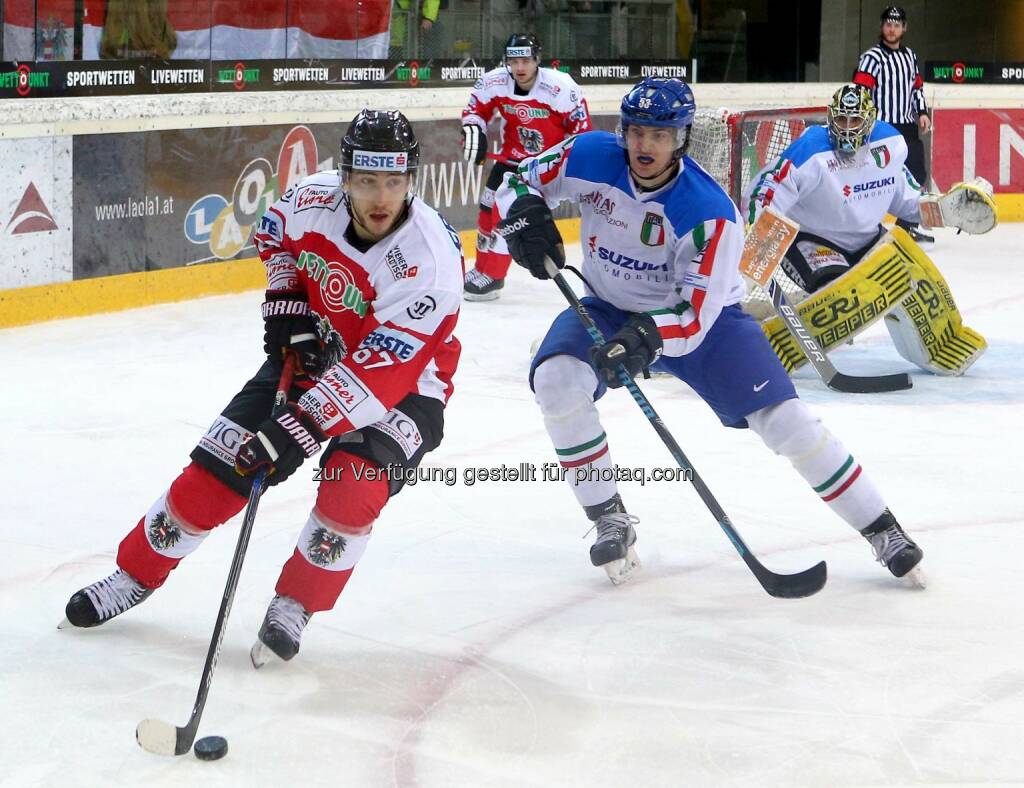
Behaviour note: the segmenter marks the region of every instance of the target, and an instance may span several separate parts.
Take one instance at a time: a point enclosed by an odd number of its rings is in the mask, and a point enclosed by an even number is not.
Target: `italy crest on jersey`
[[[665,236],[663,224],[663,217],[657,214],[646,212],[641,229],[641,241],[648,246],[659,246],[664,244]]]
[[[891,160],[891,155],[887,147],[885,144],[871,148],[870,151],[876,164],[879,168],[883,169],[888,166]]]

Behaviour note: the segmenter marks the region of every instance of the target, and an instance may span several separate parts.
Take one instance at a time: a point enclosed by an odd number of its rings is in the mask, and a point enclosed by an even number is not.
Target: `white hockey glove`
[[[472,162],[477,165],[483,164],[486,157],[486,135],[480,127],[470,124],[462,125],[464,159]]]
[[[930,227],[955,227],[970,234],[983,234],[994,228],[997,223],[996,207],[992,196],[993,192],[991,184],[983,178],[978,177],[966,182],[954,184],[944,195],[925,194],[921,197],[920,208],[923,223]]]

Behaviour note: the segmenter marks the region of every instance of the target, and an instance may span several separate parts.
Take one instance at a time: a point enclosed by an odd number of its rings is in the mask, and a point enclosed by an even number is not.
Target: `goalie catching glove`
[[[566,264],[561,236],[548,206],[540,196],[528,194],[516,199],[512,204],[505,219],[497,225],[497,231],[506,242],[510,254],[518,264],[528,269],[535,278],[549,279],[544,260],[549,257],[559,270]]]
[[[243,476],[251,475],[264,468],[268,470],[267,484],[273,486],[283,481],[298,469],[305,459],[316,454],[326,437],[312,418],[294,403],[289,403],[283,412],[264,421],[257,429],[256,434],[250,437],[240,446],[235,463],[236,472]]]
[[[599,378],[603,382],[610,388],[622,387],[623,382],[618,373],[620,364],[633,377],[646,369],[662,355],[663,342],[653,318],[648,313],[638,313],[630,316],[623,327],[604,344],[591,348],[591,358]]]
[[[471,161],[476,165],[482,165],[486,158],[486,135],[480,127],[470,124],[462,125],[464,160]]]
[[[978,177],[967,182],[957,183],[942,195],[926,194],[921,197],[920,208],[923,223],[930,227],[955,227],[970,234],[983,234],[994,228],[997,223],[996,207],[994,202],[992,186],[986,179]]]

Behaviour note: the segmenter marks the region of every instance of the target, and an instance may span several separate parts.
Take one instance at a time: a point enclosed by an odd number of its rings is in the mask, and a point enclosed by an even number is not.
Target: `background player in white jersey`
[[[498,298],[511,262],[503,241],[493,231],[498,217],[493,209],[494,193],[506,173],[513,171],[520,161],[544,150],[570,135],[590,130],[591,123],[586,102],[579,87],[568,74],[540,66],[541,45],[535,35],[515,33],[510,36],[505,47],[504,65],[485,74],[473,87],[468,105],[463,111],[463,144],[465,159],[482,165],[487,155],[487,124],[496,116],[501,120],[500,148],[480,200],[475,267],[466,274],[464,294],[467,300],[492,300]]]
[[[817,293],[830,285],[837,297],[854,298],[854,291],[863,292],[872,261],[902,260],[914,290],[905,306],[894,300],[886,323],[897,347],[904,357],[925,369],[940,374],[961,374],[985,349],[984,339],[963,324],[944,278],[911,237],[898,228],[890,235],[882,224],[887,212],[915,227],[921,220],[925,208],[925,226],[936,222],[972,233],[988,232],[996,221],[990,185],[980,179],[953,187],[945,196],[924,194],[906,166],[907,146],[903,136],[890,124],[876,120],[876,109],[867,89],[853,83],[836,90],[827,108],[827,126],[810,126],[753,180],[742,205],[750,225],[767,205],[799,223],[802,228],[781,265],[790,278],[807,293]],[[885,315],[884,309],[862,323],[861,330]],[[850,272],[863,261],[867,264],[862,272]],[[914,299],[928,304],[917,310]]]
[[[677,79],[646,78],[624,96],[617,133],[593,131],[574,138],[522,164],[517,173],[507,177],[496,198],[505,219],[499,225],[514,258],[539,278],[546,278],[545,257],[564,264],[561,240],[548,206],[569,199],[580,204],[584,278],[588,294],[582,301],[608,341],[596,348],[572,309],[558,314],[532,361],[530,377],[545,425],[577,499],[598,531],[589,555],[594,566],[603,566],[614,581],[621,581],[637,562],[632,548],[638,519],[628,513],[609,474],[575,472],[613,468],[608,441],[594,401],[620,383],[615,370],[621,362],[632,376],[647,368],[668,372],[693,388],[728,427],[752,428],[770,449],[784,456],[835,513],[869,539],[879,560],[898,578],[919,563],[923,551],[909,539],[886,506],[878,489],[844,446],[798,398],[792,384],[756,322],[738,307],[745,290],[738,271],[744,231],[736,208],[718,184],[685,154],[696,106],[690,88]]]
[[[400,112],[363,110],[354,118],[341,143],[341,171],[318,172],[286,191],[263,216],[254,240],[267,269],[268,287],[263,308],[267,360],[225,408],[191,454],[191,462],[120,543],[116,573],[75,593],[66,606],[67,621],[80,628],[99,625],[142,602],[163,584],[182,558],[196,550],[211,530],[243,509],[257,469],[269,468],[268,485],[281,483],[329,440],[321,458],[322,478],[314,507],[282,571],[253,652],[254,665],[272,653],[287,661],[297,653],[303,629],[313,612],[331,610],[364,551],[377,515],[423,458],[441,442],[444,412],[461,348],[453,333],[461,301],[462,259],[457,235],[437,212],[413,195],[420,151],[411,125]],[[301,366],[284,415],[269,418],[277,384],[287,352],[295,353]]]

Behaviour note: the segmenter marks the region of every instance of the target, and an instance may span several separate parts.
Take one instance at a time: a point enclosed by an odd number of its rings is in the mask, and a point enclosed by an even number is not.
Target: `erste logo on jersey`
[[[297,271],[306,271],[309,278],[319,286],[324,304],[331,310],[335,312],[350,310],[354,312],[361,318],[365,317],[368,309],[368,303],[349,270],[342,263],[335,261],[327,261],[315,253],[303,250],[296,262]]]
[[[372,330],[361,343],[359,349],[366,349],[376,351],[383,351],[391,354],[400,361],[404,362],[409,360],[424,347],[424,342],[408,333],[394,328],[382,326]]]
[[[353,154],[353,169],[395,172],[406,172],[408,168],[408,157],[406,152],[376,152],[355,150]]]

